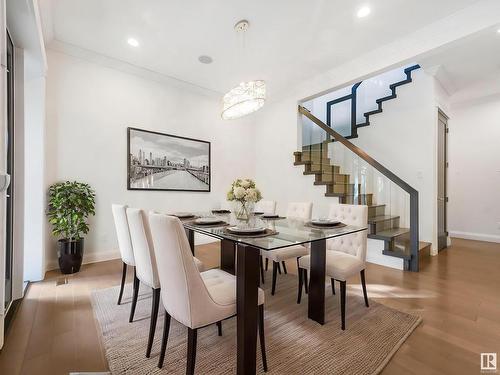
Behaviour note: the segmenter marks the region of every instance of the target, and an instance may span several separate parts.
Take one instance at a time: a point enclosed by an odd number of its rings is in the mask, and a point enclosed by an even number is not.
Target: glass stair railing
[[[305,107],[299,106],[299,112],[302,116],[303,134],[302,149],[295,153],[295,165],[303,165],[305,175],[315,175],[314,185],[325,185],[325,196],[337,197],[340,203],[368,205],[368,237],[384,241],[383,254],[403,258],[405,270],[418,271],[419,258],[418,211],[418,192],[413,188],[344,137],[312,114]]]
[[[412,72],[421,67],[417,63],[386,72],[357,83],[351,86],[340,89],[304,103],[304,107],[310,110],[312,114],[347,139],[358,137],[358,129],[370,125],[370,116],[383,112],[383,103],[397,97],[397,89],[398,87],[412,82]]]

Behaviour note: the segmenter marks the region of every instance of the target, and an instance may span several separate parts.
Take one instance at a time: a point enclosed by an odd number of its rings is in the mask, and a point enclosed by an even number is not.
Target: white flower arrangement
[[[227,201],[238,201],[242,203],[255,203],[261,200],[262,198],[261,192],[256,188],[255,182],[251,179],[244,178],[246,179],[236,179],[232,184],[230,189],[227,194]]]

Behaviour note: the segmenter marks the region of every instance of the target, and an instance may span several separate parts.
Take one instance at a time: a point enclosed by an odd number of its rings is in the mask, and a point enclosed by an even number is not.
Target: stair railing
[[[419,226],[418,222],[419,218],[418,209],[418,191],[365,152],[312,114],[305,108],[299,105],[298,112],[306,117],[320,128],[336,141],[343,145],[375,169],[380,173],[409,194],[410,200],[410,250],[411,258],[409,264],[409,270],[417,272],[419,269]]]

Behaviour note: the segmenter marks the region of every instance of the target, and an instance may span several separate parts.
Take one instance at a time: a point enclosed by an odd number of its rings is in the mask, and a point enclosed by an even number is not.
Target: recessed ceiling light
[[[497,31],[497,33],[499,33],[500,35],[500,27]]]
[[[371,13],[371,11],[370,7],[366,6],[360,7],[357,13],[357,17],[359,18],[363,18],[367,16]]]
[[[137,39],[133,38],[128,38],[127,42],[130,46],[134,47],[138,47],[139,45],[139,41]]]
[[[200,55],[198,59],[200,63],[206,64],[210,64],[214,61],[213,60],[210,56],[204,55]]]

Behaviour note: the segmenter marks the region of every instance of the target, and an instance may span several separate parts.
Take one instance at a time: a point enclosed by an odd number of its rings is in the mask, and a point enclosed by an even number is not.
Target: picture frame
[[[207,141],[191,138],[132,127],[127,127],[127,190],[166,191],[211,192],[211,143]]]

